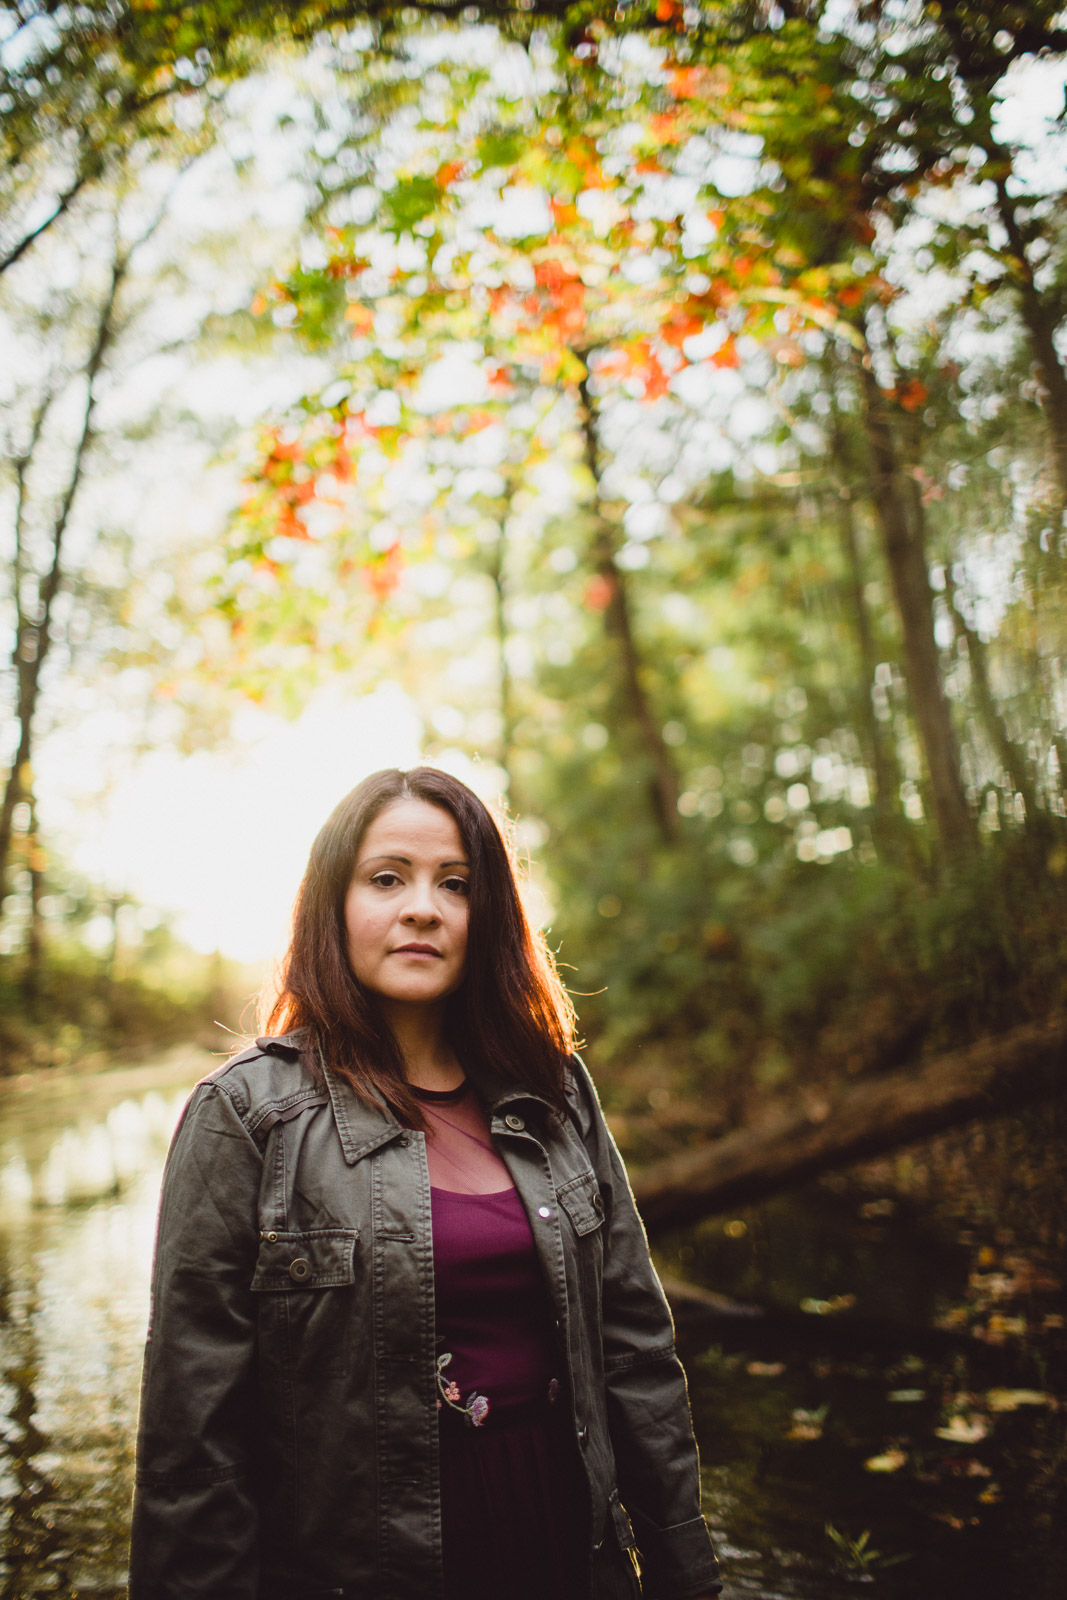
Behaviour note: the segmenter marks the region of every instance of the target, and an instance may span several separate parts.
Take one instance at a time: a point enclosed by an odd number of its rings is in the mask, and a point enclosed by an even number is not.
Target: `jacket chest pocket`
[[[318,1229],[301,1233],[273,1232],[261,1233],[259,1254],[250,1287],[253,1291],[292,1292],[350,1285],[355,1282],[355,1254],[359,1236],[358,1229]]]
[[[581,1237],[591,1234],[602,1227],[604,1216],[604,1203],[594,1174],[591,1170],[565,1182],[557,1190],[558,1200],[569,1218],[577,1234]]]

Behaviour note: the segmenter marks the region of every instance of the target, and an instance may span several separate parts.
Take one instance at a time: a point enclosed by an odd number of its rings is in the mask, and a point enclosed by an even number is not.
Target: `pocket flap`
[[[272,1232],[262,1234],[256,1268],[251,1284],[252,1290],[288,1291],[345,1285],[354,1282],[354,1254],[359,1235],[356,1229],[320,1229],[302,1233]]]
[[[577,1233],[582,1236],[593,1232],[602,1225],[604,1214],[604,1204],[594,1174],[591,1170],[567,1182],[557,1190],[558,1199],[566,1211]]]

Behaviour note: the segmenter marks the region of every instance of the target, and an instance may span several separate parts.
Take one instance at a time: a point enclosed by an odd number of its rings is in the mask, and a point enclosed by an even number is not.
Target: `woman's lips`
[[[396,949],[393,953],[434,958],[440,958],[442,953],[434,947],[422,944],[409,944]]]

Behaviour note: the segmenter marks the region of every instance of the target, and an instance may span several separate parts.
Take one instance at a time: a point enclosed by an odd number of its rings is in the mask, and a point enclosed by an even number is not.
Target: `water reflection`
[[[116,1600],[126,1592],[128,1507],[132,1488],[133,1440],[159,1181],[172,1130],[190,1086],[213,1063],[188,1056],[156,1067],[42,1084],[40,1096],[5,1085],[0,1163],[0,1593],[4,1600],[64,1600],[89,1593],[103,1600]]]

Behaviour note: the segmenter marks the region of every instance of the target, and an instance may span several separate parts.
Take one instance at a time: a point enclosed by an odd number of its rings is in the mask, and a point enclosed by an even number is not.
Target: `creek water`
[[[888,1201],[859,1203],[814,1190],[704,1225],[663,1248],[663,1271],[764,1310],[757,1316],[728,1305],[679,1305],[679,1325],[703,1463],[709,1517],[720,1544],[729,1595],[834,1600],[865,1586],[894,1600],[947,1600],[984,1593],[1052,1600],[1067,1594],[1067,1556],[1062,1489],[1065,1473],[1062,1296],[1049,1276],[1025,1271],[1009,1244],[929,1230]],[[0,1600],[116,1600],[124,1594],[134,1428],[158,1187],[171,1130],[191,1083],[213,1064],[207,1056],[179,1052],[162,1061],[88,1075],[50,1074],[0,1085]],[[1045,1335],[1021,1352],[1011,1339],[1027,1316]]]

